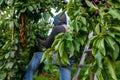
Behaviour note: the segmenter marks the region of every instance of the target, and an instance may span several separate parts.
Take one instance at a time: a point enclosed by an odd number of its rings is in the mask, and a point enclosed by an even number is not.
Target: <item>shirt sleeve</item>
[[[46,40],[40,40],[40,44],[47,48],[50,48],[53,42],[55,37],[59,32],[59,28],[57,27],[53,27],[53,28],[50,35],[49,36]]]

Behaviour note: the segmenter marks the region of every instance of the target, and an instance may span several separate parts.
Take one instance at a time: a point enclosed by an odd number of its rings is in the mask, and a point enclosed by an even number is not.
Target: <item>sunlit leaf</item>
[[[59,39],[55,39],[55,40],[52,45],[51,47],[55,47],[59,41]]]
[[[108,13],[112,15],[113,18],[116,18],[120,20],[120,13],[118,11],[111,9],[110,10]]]
[[[69,64],[70,66],[69,57],[68,59],[68,54],[69,53],[65,52],[63,58],[63,60],[65,64],[63,65],[68,65]]]
[[[50,55],[48,55],[50,51],[51,53],[51,49],[50,48],[46,50],[43,54],[41,61],[42,63],[48,56]]]
[[[73,43],[71,41],[68,43],[70,52],[70,56],[71,58],[74,54],[74,50],[75,50]]]
[[[28,9],[32,12],[33,11],[33,7],[31,6],[29,6]]]
[[[75,16],[79,14],[80,13],[80,9],[78,10],[74,13]]]
[[[15,56],[15,51],[11,51],[10,54],[11,58],[14,58]]]
[[[6,53],[8,54],[5,54],[5,59],[9,58],[10,53]]]
[[[64,51],[64,46],[65,48],[64,43],[65,42],[61,42],[59,46],[59,51],[60,57],[63,57]]]
[[[96,46],[98,46],[98,50],[105,56],[106,55],[106,51],[104,42],[104,38],[97,40],[97,42]]]
[[[5,3],[9,5],[10,6],[12,6],[13,2],[13,0],[5,0]]]
[[[99,23],[98,23],[95,28],[95,31],[98,35],[100,32],[100,28]]]
[[[69,33],[65,33],[65,36],[66,40],[72,41],[73,39],[72,40],[72,35]]]
[[[12,62],[8,62],[10,63],[7,63],[5,67],[8,69],[11,69],[13,67],[14,63]]]
[[[7,41],[6,42],[2,47],[2,49],[8,49],[6,48],[10,47],[10,43],[11,42]]]
[[[90,73],[90,67],[88,67],[85,71],[84,75],[85,75],[82,79],[82,80],[86,80],[86,79]]]
[[[65,33],[61,33],[59,34],[55,37],[56,39],[63,38],[64,34]]]
[[[59,41],[55,46],[55,51],[57,51],[61,42],[61,40],[59,40]]]
[[[14,25],[13,21],[10,21],[9,24],[10,29],[11,29],[15,26]]]
[[[86,24],[86,18],[81,16],[81,21],[82,21],[85,26]]]
[[[95,74],[97,75],[95,75],[97,79],[101,80],[105,80],[104,79],[102,75],[102,69],[100,68],[98,68]]]
[[[99,9],[97,7],[92,4],[93,3],[88,0],[85,0],[88,6],[95,9]]]

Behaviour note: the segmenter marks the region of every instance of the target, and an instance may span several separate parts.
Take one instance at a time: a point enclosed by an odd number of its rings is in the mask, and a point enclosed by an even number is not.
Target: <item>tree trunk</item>
[[[25,14],[23,14],[25,13],[21,14],[21,32],[20,33],[22,45],[25,50],[27,47],[25,35]]]

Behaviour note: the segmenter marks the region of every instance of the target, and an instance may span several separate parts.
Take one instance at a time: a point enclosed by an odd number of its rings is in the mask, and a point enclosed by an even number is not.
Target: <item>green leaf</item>
[[[88,6],[95,9],[95,10],[98,9],[97,7],[92,4],[93,3],[88,0],[85,0]]]
[[[67,32],[66,31],[65,36],[66,40],[72,41],[73,39],[72,38],[72,34],[71,34]]]
[[[3,49],[8,49],[9,46],[10,48],[10,42],[8,41],[6,41],[2,48]]]
[[[5,72],[1,71],[0,72],[0,78],[1,80],[5,80],[5,79],[7,75]]]
[[[32,12],[33,11],[33,7],[31,5],[30,7],[29,5],[28,10]]]
[[[15,56],[15,51],[11,51],[10,54],[11,58],[14,58]]]
[[[90,43],[92,47],[92,54],[95,55],[98,51],[97,47],[95,46],[97,46],[97,42],[99,38],[97,35],[93,37],[92,36]]]
[[[81,16],[81,20],[84,25],[86,25],[86,18]]]
[[[80,9],[76,11],[75,10],[74,16],[78,15],[80,13]]]
[[[78,32],[79,30],[78,23],[77,25],[77,20],[75,19],[72,24],[72,26],[74,26],[75,31]]]
[[[113,18],[116,18],[120,20],[120,13],[116,10],[110,9],[108,13],[112,15]]]
[[[84,45],[84,40],[82,36],[80,38],[79,36],[76,40],[82,45]]]
[[[27,9],[28,8],[24,8],[19,11],[22,13],[24,13]]]
[[[58,65],[60,65],[61,61],[60,62],[61,59],[59,54],[57,53],[56,52],[56,57]]]
[[[55,39],[59,39],[64,37],[64,33],[62,33],[58,34],[55,38]]]
[[[81,79],[84,80],[88,80],[86,79],[90,73],[90,69],[92,68],[88,67],[85,72],[84,74],[85,76]]]
[[[54,47],[58,44],[59,40],[60,39],[55,39],[51,47]]]
[[[115,36],[120,36],[120,33],[116,31],[111,33],[115,34]]]
[[[6,0],[5,2],[10,6],[12,6],[14,2],[14,0]]]
[[[115,38],[115,34],[109,31],[107,31],[107,34],[113,38]]]
[[[2,4],[4,0],[0,0],[0,6]]]
[[[95,28],[95,31],[98,35],[100,32],[100,28],[99,23],[98,23]]]
[[[112,57],[115,61],[118,57],[119,55],[119,48],[118,44],[116,44],[114,45],[115,49],[113,52],[113,55]]]
[[[97,76],[98,80],[104,80],[102,74],[102,69],[100,68],[98,68],[95,74]]]
[[[37,9],[37,5],[33,4],[33,8],[36,9]]]
[[[115,37],[115,39],[120,45],[120,37]]]
[[[69,0],[69,2],[67,6],[67,10],[68,12],[73,4],[73,0]]]
[[[48,13],[45,14],[44,12],[45,15],[44,16],[45,20],[49,20],[50,16],[50,14]]]
[[[8,69],[11,69],[13,67],[14,63],[12,62],[8,62],[5,67]]]
[[[94,47],[92,47],[92,55],[95,56],[95,54],[99,51]]]
[[[5,53],[5,59],[8,59],[10,54],[9,51],[6,55]]]
[[[15,2],[14,5],[15,7],[19,7],[25,3],[21,2]]]
[[[65,52],[63,58],[63,60],[66,66],[68,63],[70,66],[70,63],[68,58],[68,54],[69,53]]]
[[[88,43],[91,45],[93,45],[93,42],[98,38],[97,34],[96,36],[91,37]]]
[[[117,80],[116,73],[115,75],[114,63],[113,65],[114,61],[113,63],[109,58],[106,57],[105,59],[105,63],[103,64],[107,64],[106,65],[108,69],[109,70],[107,70],[110,75],[111,76],[113,80]]]
[[[80,48],[80,44],[81,43],[77,42],[77,40],[73,40],[73,43],[75,50],[79,52]]]
[[[50,47],[49,49],[47,49],[44,53],[42,57],[41,62],[45,61],[45,60],[49,55],[48,56],[49,52],[53,51],[51,49]]]
[[[120,33],[120,27],[112,27],[110,28],[116,31],[119,31]]]
[[[115,42],[116,41],[112,40],[114,39],[109,36],[105,36],[105,40],[111,49],[115,50],[114,46]]]
[[[3,64],[3,61],[0,61],[0,66],[4,65]]]
[[[97,63],[97,65],[100,66],[98,67],[102,69],[103,67],[102,61],[103,57],[100,53],[98,53],[95,55],[95,59]]]
[[[70,57],[72,57],[74,55],[74,51],[75,49],[73,43],[70,41],[71,42],[67,43],[69,46],[70,53]]]
[[[106,53],[104,41],[104,38],[101,39],[101,37],[98,41],[97,39],[97,44],[95,45],[99,48],[97,49],[101,52],[99,53],[102,53],[105,57]]]
[[[59,48],[59,46],[61,42],[61,40],[59,40],[59,41],[55,46],[55,50],[56,52]]]
[[[5,56],[4,55],[0,55],[0,60],[2,60]]]
[[[88,31],[88,30],[86,26],[83,26],[79,29],[86,32]]]
[[[61,42],[59,47],[59,51],[60,57],[63,57],[64,51],[64,42]]]
[[[13,21],[10,21],[9,24],[10,29],[11,29],[15,26],[14,25]]]
[[[104,25],[104,21],[105,22],[103,18],[100,16],[98,16],[97,19],[98,22]]]

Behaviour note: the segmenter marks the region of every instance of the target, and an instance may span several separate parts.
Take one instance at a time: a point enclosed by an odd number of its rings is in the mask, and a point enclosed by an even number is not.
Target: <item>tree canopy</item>
[[[84,80],[89,76],[87,76],[91,70],[93,71],[99,80],[117,80],[117,78],[114,70],[115,68],[115,61],[117,61],[119,56],[120,50],[120,4],[120,0],[71,0],[67,2],[63,0],[0,0],[0,79],[2,80],[6,79],[11,80],[21,80],[23,73],[24,70],[29,61],[29,57],[27,57],[33,53],[33,52],[42,50],[42,46],[38,45],[36,41],[36,37],[35,34],[37,33],[44,34],[47,38],[47,33],[48,31],[52,26],[51,22],[49,18],[54,16],[50,9],[54,8],[57,12],[62,9],[63,12],[67,12],[69,17],[70,17],[70,32],[67,32],[63,34],[58,35],[55,40],[51,48],[47,49],[44,54],[43,59],[44,60],[51,57],[51,52],[56,51],[58,62],[62,62],[64,64],[69,64],[68,60],[68,56],[66,55],[67,51],[70,51],[70,55],[69,57],[73,56],[75,54],[79,57],[81,54],[82,56],[81,51],[83,51],[85,45],[89,45],[92,50],[92,54],[94,58],[94,60],[88,68],[85,73],[85,77],[83,78]],[[93,35],[89,40],[88,36],[93,31]],[[99,2],[94,2],[97,1]]]

